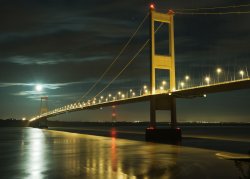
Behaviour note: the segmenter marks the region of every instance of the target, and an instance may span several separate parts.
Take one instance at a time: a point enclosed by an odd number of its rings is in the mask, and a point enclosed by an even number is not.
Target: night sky
[[[30,117],[38,114],[41,96],[49,96],[49,108],[53,109],[74,102],[82,96],[100,76],[114,59],[148,12],[149,1],[129,0],[124,1],[96,0],[87,1],[81,0],[0,0],[0,96],[1,100],[0,109],[0,119]],[[220,67],[223,71],[219,80],[240,78],[239,70],[250,71],[250,14],[206,15],[193,15],[175,14],[175,41],[177,85],[188,74],[191,79],[188,85],[199,85],[204,83],[204,76],[209,75],[213,81],[217,81],[216,68]],[[177,104],[177,115],[179,121],[239,121],[250,122],[250,89],[231,92],[208,95],[207,98],[187,99],[178,99]],[[149,55],[147,46],[142,52],[124,72],[103,94],[107,96],[108,92],[127,91],[131,88],[138,92],[142,86],[149,83]],[[92,97],[102,89],[127,63],[149,37],[149,25],[147,20],[132,42],[112,68],[96,87],[88,97]],[[187,1],[175,0],[161,1],[154,1],[157,11],[166,12],[169,8],[178,12],[182,9],[193,8],[227,6],[243,4],[250,4],[250,1],[242,0],[191,0]],[[117,107],[118,121],[149,121],[149,103],[142,103],[125,105]],[[110,121],[112,108],[108,107],[101,110],[94,110],[78,112],[59,116],[50,120]],[[163,38],[167,29],[163,27],[157,35],[157,44],[159,48],[159,52],[163,52],[167,41]],[[198,12],[217,12],[250,11],[250,6],[246,7],[209,10],[203,10]],[[159,121],[169,121],[168,113],[160,112],[157,116]],[[38,93],[34,87],[38,84],[42,84],[44,90]],[[162,80],[166,74],[160,71],[158,75],[158,83]]]

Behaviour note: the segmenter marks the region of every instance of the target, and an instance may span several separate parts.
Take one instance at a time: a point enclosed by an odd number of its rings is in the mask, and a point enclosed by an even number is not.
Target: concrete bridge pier
[[[173,143],[177,143],[181,140],[182,136],[181,129],[177,127],[176,112],[176,98],[172,96],[166,96],[167,100],[165,99],[157,99],[157,97],[153,96],[152,97],[150,101],[150,126],[146,129],[145,138],[146,141],[159,142]],[[157,127],[156,118],[156,110],[170,110],[171,114],[171,119],[170,126],[168,127],[162,127],[164,126]]]
[[[46,129],[48,128],[48,121],[46,117],[42,118],[41,119],[30,122],[29,126],[32,127]]]
[[[42,119],[38,121],[38,128],[40,128],[47,129],[48,127],[48,122],[47,118],[42,118]]]

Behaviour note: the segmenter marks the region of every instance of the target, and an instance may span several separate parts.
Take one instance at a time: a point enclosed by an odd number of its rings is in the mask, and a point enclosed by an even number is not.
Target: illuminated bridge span
[[[146,133],[147,137],[147,132],[154,137],[156,135],[150,132],[156,130],[156,110],[170,110],[171,118],[171,129],[166,133],[173,137],[173,135],[182,136],[176,125],[176,98],[185,98],[206,97],[206,94],[239,89],[250,88],[250,80],[247,69],[239,71],[237,80],[229,80],[222,82],[219,76],[223,69],[218,67],[216,71],[218,79],[212,81],[211,76],[204,76],[204,84],[192,87],[188,83],[190,76],[185,76],[184,81],[179,82],[176,87],[175,68],[174,35],[174,21],[173,19],[174,13],[171,9],[166,13],[156,12],[154,6],[150,5],[150,13],[148,14],[150,21],[150,39],[146,41],[142,47],[118,75],[114,77],[112,81],[96,95],[92,98],[84,101],[81,99],[71,104],[48,111],[44,110],[37,116],[29,120],[32,121],[47,120],[47,118],[52,117],[69,112],[91,109],[98,109],[102,107],[109,106],[146,101],[150,101],[150,125]],[[125,93],[117,92],[116,94],[108,93],[108,96],[104,97],[103,91],[107,89],[113,81],[114,82],[148,43],[150,46],[150,86],[145,85],[141,90],[137,91],[131,89]],[[156,54],[155,45],[155,34],[163,23],[168,25],[169,39],[169,55],[160,55]],[[156,69],[169,70],[169,79],[164,80],[158,90],[156,87]],[[82,98],[84,98],[96,85],[110,69],[112,65],[119,57],[144,22],[146,18],[145,18],[136,31],[122,50],[112,63],[99,79]],[[155,29],[155,21],[162,23]],[[168,88],[166,84],[168,80]],[[162,134],[161,131],[158,136]],[[42,100],[41,105],[42,107]]]
[[[169,105],[166,101],[171,101],[171,97],[178,98],[189,98],[202,97],[206,97],[207,94],[221,92],[241,89],[250,88],[250,78],[246,78],[244,79],[238,80],[218,83],[209,85],[200,86],[189,88],[181,89],[173,91],[162,90],[154,94],[147,93],[140,95],[136,95],[132,91],[132,94],[128,96],[122,94],[120,98],[116,99],[116,97],[112,98],[105,98],[107,99],[100,98],[100,100],[94,100],[86,102],[80,102],[67,105],[42,114],[35,117],[31,119],[31,121],[40,119],[41,118],[47,118],[52,117],[69,112],[73,112],[83,110],[94,109],[98,109],[102,107],[106,107],[116,105],[132,103],[145,101],[149,101],[152,96],[160,100],[161,98],[165,105]]]

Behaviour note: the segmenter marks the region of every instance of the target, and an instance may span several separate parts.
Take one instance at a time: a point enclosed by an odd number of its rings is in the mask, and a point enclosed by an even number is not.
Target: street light
[[[129,97],[133,96],[132,95],[133,90],[131,89],[129,90],[130,94],[129,92]]]
[[[190,76],[188,75],[185,76],[186,85],[184,86],[188,87],[189,86]]]
[[[216,70],[218,77],[217,75],[218,79],[218,83],[220,80],[219,79],[220,73],[221,75],[222,69],[221,68],[217,68]]]
[[[147,85],[144,85],[143,87],[144,91],[143,89],[143,94],[146,94],[148,91],[147,87],[148,89]]]
[[[180,84],[182,89],[183,88],[185,84],[183,83],[185,82],[181,82]]]
[[[161,82],[162,86],[160,86],[160,90],[164,90],[167,84],[168,83],[164,80],[163,82],[162,80],[162,84]]]
[[[244,71],[242,70],[240,70],[239,73],[241,76],[243,80],[244,75]]]
[[[117,99],[119,99],[121,95],[121,92],[119,90]]]
[[[121,95],[124,100],[125,96],[125,95],[123,94]]]
[[[207,84],[208,86],[210,82],[210,77],[205,77],[205,80]]]
[[[221,68],[217,68],[216,70],[217,74],[219,74],[223,71],[222,70]]]

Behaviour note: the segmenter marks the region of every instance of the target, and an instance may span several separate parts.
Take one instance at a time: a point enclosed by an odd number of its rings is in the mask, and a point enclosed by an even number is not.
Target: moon
[[[43,90],[43,86],[41,84],[37,84],[35,87],[36,91],[41,92]]]

